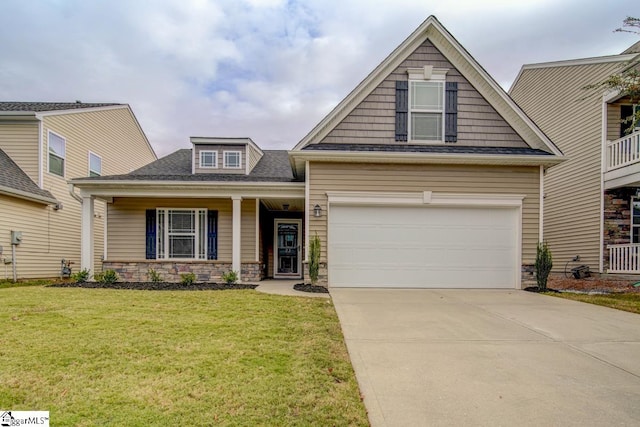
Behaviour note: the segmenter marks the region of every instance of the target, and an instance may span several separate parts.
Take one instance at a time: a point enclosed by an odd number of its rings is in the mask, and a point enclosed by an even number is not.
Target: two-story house
[[[0,102],[0,245],[4,249],[0,259],[0,274],[12,278],[14,266],[17,278],[47,278],[60,276],[62,260],[72,261],[76,272],[80,266],[81,212],[78,196],[70,193],[68,182],[71,178],[127,173],[157,159],[155,154],[129,105],[115,104],[29,102]],[[103,254],[106,214],[104,202],[97,201],[93,213],[95,254],[94,269],[100,269]]]
[[[621,121],[633,113],[635,107],[624,94],[585,88],[601,82],[609,76],[621,72],[639,57],[640,42],[617,55],[524,65],[509,92],[527,114],[558,146],[569,160],[548,170],[545,179],[544,216],[544,238],[549,244],[554,257],[554,271],[559,272],[581,264],[588,265],[593,272],[640,274],[640,131],[631,129]]]
[[[431,16],[381,63],[368,76],[289,152],[262,150],[249,139],[192,138],[192,148],[179,151],[126,175],[81,178],[72,180],[83,201],[83,267],[90,268],[92,261],[92,214],[95,199],[107,202],[107,245],[105,267],[113,268],[127,280],[145,280],[149,268],[159,271],[167,280],[180,280],[179,274],[190,270],[201,280],[219,280],[221,273],[234,269],[245,282],[268,277],[302,277],[309,239],[317,235],[321,243],[321,283],[330,287],[521,288],[522,272],[529,276],[541,235],[541,204],[545,169],[564,160],[562,154],[436,18]]]

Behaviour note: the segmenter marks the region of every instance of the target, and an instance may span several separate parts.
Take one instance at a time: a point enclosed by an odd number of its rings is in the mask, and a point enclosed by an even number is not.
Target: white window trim
[[[59,134],[48,129],[47,142],[47,173],[54,176],[62,178],[66,177],[66,138]],[[61,157],[56,154],[51,153],[49,148],[50,142],[50,135],[52,134],[60,138],[64,141],[64,149],[65,153],[64,157]],[[50,171],[50,163],[49,159],[51,154],[62,159],[63,161],[63,174],[59,175]]]
[[[635,242],[633,236],[634,238],[634,232],[633,211],[633,206],[634,202],[640,202],[640,198],[636,197],[631,197],[630,208],[630,235],[629,242],[633,244],[640,243],[640,242]],[[640,228],[640,224],[637,224],[639,225],[634,228]]]
[[[223,168],[228,169],[242,169],[242,151],[232,150],[226,150],[224,151],[223,152]],[[238,154],[238,166],[229,166],[227,163],[227,156],[228,152],[229,154],[234,153]]]
[[[87,176],[91,177],[91,172],[97,173],[99,175],[97,176],[102,176],[102,157],[99,155],[89,150],[87,160],[88,158],[88,172]],[[91,156],[93,156],[97,157],[100,161],[100,171],[95,171],[91,169]]]
[[[445,122],[446,100],[446,75],[449,70],[442,68],[435,68],[426,64],[423,68],[407,68],[408,78],[408,115],[407,119],[408,143],[415,144],[444,144],[445,140]],[[423,113],[436,113],[441,114],[441,128],[442,134],[440,140],[429,140],[413,139],[412,129],[411,86],[412,82],[438,82],[442,83],[442,110],[416,110],[416,112]]]
[[[217,169],[218,167],[218,151],[216,150],[200,150],[199,153],[199,167],[202,169]],[[214,155],[214,161],[212,166],[203,165],[203,156],[201,156],[205,153],[208,154],[210,153]]]
[[[156,259],[168,261],[206,261],[208,256],[208,247],[207,243],[208,229],[208,208],[185,208],[159,207],[156,210]],[[195,258],[170,258],[168,226],[169,211],[183,211],[195,213],[195,233],[194,250]],[[160,211],[164,211],[164,218],[163,229],[165,234],[162,239],[164,242],[163,252],[165,255],[164,259],[159,257],[160,251],[159,247],[161,240],[159,219]],[[204,255],[200,259],[198,250],[201,241],[200,237],[201,233],[204,237]],[[201,212],[204,212],[204,233],[199,228],[199,217]]]

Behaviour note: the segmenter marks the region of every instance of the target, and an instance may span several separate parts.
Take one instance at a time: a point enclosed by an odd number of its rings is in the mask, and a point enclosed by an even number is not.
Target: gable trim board
[[[377,67],[342,101],[308,134],[294,147],[293,151],[297,151],[310,144],[318,143],[359,104],[396,68],[421,44],[428,39],[443,53],[452,64],[496,110],[504,119],[525,141],[529,146],[546,151],[558,156],[562,156],[561,151],[547,138],[493,79],[439,22],[434,16],[431,16],[416,30]]]

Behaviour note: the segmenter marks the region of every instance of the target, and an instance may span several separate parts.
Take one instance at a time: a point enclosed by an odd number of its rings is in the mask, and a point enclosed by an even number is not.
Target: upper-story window
[[[201,150],[199,156],[200,168],[217,168],[217,152],[208,150]]]
[[[50,173],[64,177],[65,173],[66,145],[66,140],[62,137],[50,131],[48,133],[48,170]]]
[[[102,174],[102,161],[101,157],[96,154],[89,152],[89,176],[92,177],[97,176],[101,176]]]
[[[410,124],[411,140],[443,141],[444,113],[444,81],[409,81],[410,92],[409,96],[410,100]]]
[[[241,168],[241,151],[224,151],[224,168],[237,169]]]

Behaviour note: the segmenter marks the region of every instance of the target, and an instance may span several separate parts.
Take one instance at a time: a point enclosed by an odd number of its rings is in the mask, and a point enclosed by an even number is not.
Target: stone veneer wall
[[[131,262],[111,261],[103,261],[103,270],[114,269],[122,281],[141,282],[149,281],[148,276],[148,270],[153,269],[162,276],[163,280],[169,282],[180,282],[181,278],[181,274],[191,273],[195,273],[197,282],[222,282],[221,275],[231,270],[231,262],[215,261],[135,261]],[[242,263],[242,272],[241,276],[242,282],[256,282],[262,280],[263,276],[261,264],[256,262],[251,263]]]
[[[319,269],[318,277],[318,281],[316,285],[325,287],[326,289],[328,286],[328,274],[327,263],[324,262],[320,262]],[[309,269],[308,262],[303,262],[304,278],[304,283],[311,283],[309,275]]]
[[[603,244],[603,260],[605,272],[609,266],[609,254],[608,245],[619,244],[627,244],[631,242],[631,199],[636,193],[636,188],[619,188],[621,189],[607,190],[604,195],[604,211]]]

